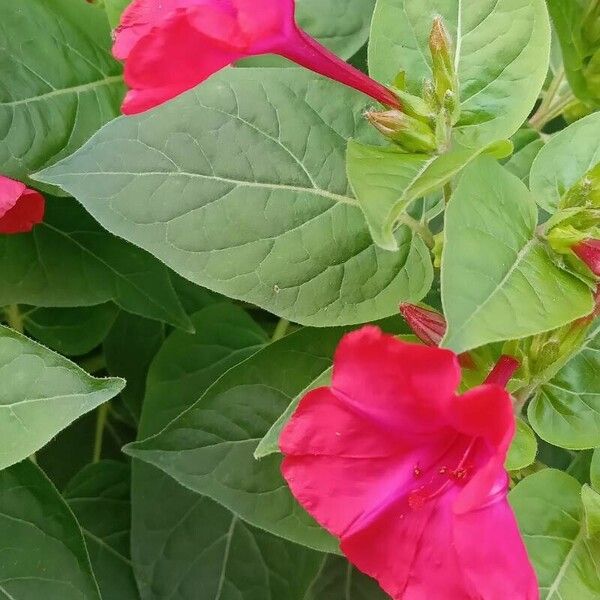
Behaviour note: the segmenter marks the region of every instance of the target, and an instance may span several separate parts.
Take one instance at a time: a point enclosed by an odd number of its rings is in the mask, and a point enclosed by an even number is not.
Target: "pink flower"
[[[516,360],[505,357],[487,383],[462,395],[455,394],[462,375],[457,357],[449,350],[405,343],[385,334],[370,325],[344,337],[335,356],[332,386],[311,391],[304,398],[279,439],[284,458],[282,471],[295,497],[322,526],[341,539],[341,549],[356,567],[378,580],[383,589],[396,600],[531,600],[538,599],[537,583],[507,499],[508,478],[503,464],[516,427],[510,395],[501,387],[516,368]]]
[[[0,234],[11,234],[31,231],[34,225],[42,221],[45,209],[45,202],[43,196],[36,191],[28,188],[22,183],[0,175]]]
[[[587,265],[594,275],[600,276],[600,240],[594,239],[587,239],[575,244],[572,248],[573,252]]]
[[[120,25],[117,29],[113,53],[119,59],[126,61],[125,79],[131,90],[127,95],[123,107],[123,113],[133,114],[152,108],[190,89],[233,62],[246,57],[269,53],[278,54],[318,73],[361,91],[388,106],[400,107],[398,99],[391,91],[335,56],[298,27],[294,17],[294,0],[134,0],[124,13]]]

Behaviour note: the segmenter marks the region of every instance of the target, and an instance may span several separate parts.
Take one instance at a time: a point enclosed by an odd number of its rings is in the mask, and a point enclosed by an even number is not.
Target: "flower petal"
[[[194,87],[221,69],[244,56],[242,52],[226,46],[201,32],[193,26],[189,11],[176,11],[160,29],[156,29],[153,34],[143,37],[132,49],[125,67],[125,80],[132,90],[128,95],[123,105],[123,113],[134,114],[149,109],[170,99]],[[234,23],[229,23],[232,40],[235,39]]]
[[[28,187],[23,183],[0,175],[0,218],[2,217],[15,206],[18,200]]]
[[[377,327],[367,326],[344,337],[339,346],[335,356],[332,388],[336,394],[347,399],[349,403],[375,420],[387,424],[388,429],[397,429],[407,436],[421,435],[437,431],[446,425],[446,415],[443,409],[449,398],[453,397],[461,378],[461,371],[456,355],[448,350],[407,343],[382,333]]]
[[[452,542],[452,514],[450,504],[454,495],[452,492],[413,510],[404,502],[397,502],[369,526],[342,539],[341,547],[351,562],[364,572],[378,580],[383,589],[395,600],[479,600],[478,596],[469,595],[465,587],[465,583]]]
[[[36,191],[28,188],[22,183],[0,175],[0,234],[12,234],[30,232],[34,225],[42,221],[45,209],[45,201],[43,196]]]
[[[452,397],[445,403],[446,420],[453,428],[471,437],[480,437],[486,440],[501,455],[506,455],[515,430],[515,418],[510,394],[501,387],[494,385],[483,385],[472,389],[461,395]]]
[[[466,512],[455,516],[453,538],[463,573],[470,586],[478,592],[478,597],[487,600],[539,600],[539,595],[536,575],[530,563],[514,517],[506,498],[477,511]]]

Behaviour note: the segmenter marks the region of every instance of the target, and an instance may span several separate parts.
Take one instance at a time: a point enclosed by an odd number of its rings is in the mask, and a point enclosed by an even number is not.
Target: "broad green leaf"
[[[582,34],[582,25],[584,24],[588,9],[592,4],[594,0],[547,0],[548,7],[560,44],[565,72],[572,90],[579,99],[593,103],[600,98],[600,90],[594,88],[586,76],[586,68],[591,57],[598,48],[589,45]]]
[[[0,437],[2,444],[0,451],[0,469],[5,468],[31,455],[48,442],[59,432],[79,417],[115,396],[121,391],[125,382],[119,379],[97,379],[90,376],[69,360],[39,345],[13,330],[0,326],[0,379],[3,383],[0,393]]]
[[[54,199],[48,203],[45,221],[33,229],[32,233],[0,237],[0,306],[19,303],[45,307],[67,307],[90,306],[112,301],[124,310],[153,319],[167,322],[177,327],[188,329],[192,326],[173,289],[167,269],[148,254],[106,232],[75,202],[69,199]]]
[[[355,569],[343,558],[330,555],[325,558],[322,569],[303,599],[306,600],[389,600],[389,596],[383,592],[376,582]]]
[[[554,264],[542,242],[536,237],[537,211],[535,200],[521,181],[490,158],[480,158],[465,170],[447,208],[441,281],[444,312],[449,325],[443,344],[459,353],[488,343],[525,337],[556,328],[591,313],[593,306],[590,290],[583,283]]]
[[[120,395],[136,423],[139,419],[144,396],[147,372],[150,364],[165,338],[165,327],[163,323],[136,316],[129,313],[121,312],[104,341],[103,347],[107,370],[110,375],[124,378],[128,383]]]
[[[581,493],[584,511],[584,526],[587,537],[600,539],[600,494],[587,484],[584,484]]]
[[[23,318],[24,327],[29,334],[41,343],[61,354],[69,356],[80,356],[88,353],[102,343],[117,318],[119,311],[113,303],[106,303],[95,306],[75,308],[38,308],[32,307],[24,311]]]
[[[304,600],[303,592],[308,586],[322,559],[321,555],[269,535],[245,524],[230,512],[208,498],[186,489],[160,470],[134,460],[132,549],[138,581],[143,600],[171,599],[175,594],[182,600],[261,600],[265,598],[292,600]],[[193,335],[176,332],[169,337],[154,360],[149,373],[147,392],[140,428],[140,436],[155,433],[171,421],[173,409],[170,405],[176,398],[176,413],[193,404],[199,395],[226,370],[246,357],[265,341],[264,334],[242,310],[223,302],[203,309],[193,317],[197,333]]]
[[[374,134],[361,117],[366,99],[344,87],[297,69],[229,69],[174,102],[139,116],[120,119],[103,128],[82,150],[35,176],[74,195],[105,228],[147,250],[189,280],[233,298],[245,300],[298,323],[318,326],[360,323],[396,314],[398,302],[422,298],[432,283],[430,256],[423,242],[404,227],[396,233],[400,251],[391,254],[374,246],[348,185],[344,156],[347,137],[355,135],[368,141]]]
[[[31,461],[24,461],[0,472],[0,555],[0,595],[7,600],[100,600],[100,595],[91,568],[82,533],[72,513],[49,480]]]
[[[534,432],[520,417],[517,421],[516,432],[507,457],[506,465],[506,469],[510,471],[515,471],[523,469],[529,466],[535,461],[537,452],[537,441]]]
[[[372,17],[375,4],[375,0],[296,0],[296,17],[300,26],[311,35],[339,56],[345,59],[351,58],[367,42]],[[256,66],[291,66],[286,61],[274,56],[255,57],[244,62],[245,65]]]
[[[279,438],[284,427],[296,409],[302,398],[310,391],[317,388],[330,385],[331,383],[332,368],[330,366],[321,373],[304,389],[296,396],[277,420],[266,433],[259,443],[254,453],[255,459],[260,459],[272,454],[280,452],[279,447]]]
[[[101,126],[119,114],[119,107],[123,92],[121,66],[110,55],[111,38],[108,23],[103,11],[83,1],[64,0],[0,0],[2,23],[0,30],[0,70],[3,82],[0,86],[0,173],[25,181],[30,173],[71,153],[80,146]]]
[[[82,529],[92,566],[102,597],[107,600],[137,600],[139,596],[130,559],[129,540],[130,526],[130,469],[127,464],[113,461],[104,461],[94,464],[90,464],[73,478],[64,491],[63,496],[76,517]]]
[[[103,2],[108,18],[110,25],[113,29],[117,27],[120,21],[121,16],[126,7],[130,4],[132,0],[103,0]]]
[[[524,479],[510,494],[511,503],[515,511],[530,557],[537,572],[542,600],[594,600],[600,597],[600,537],[589,538],[583,523],[583,509],[581,495],[581,484],[561,471],[546,469]]]
[[[515,150],[514,154],[504,164],[505,168],[520,179],[525,185],[529,185],[529,178],[533,163],[545,144],[543,140],[537,137],[528,142],[521,147]]]
[[[223,505],[252,525],[321,551],[336,551],[337,543],[308,516],[293,498],[280,473],[281,455],[270,455],[257,462],[253,455],[259,442],[294,398],[330,366],[333,352],[345,330],[339,329],[303,329],[269,345],[227,372],[198,400],[157,435],[126,447],[126,453],[158,467],[189,489],[210,497]],[[167,407],[169,411],[152,411],[164,421],[173,417],[174,409]]]
[[[556,446],[578,450],[600,446],[600,335],[597,335],[547,383],[541,386],[528,408],[528,418],[532,427],[541,438]]]
[[[413,201],[440,188],[471,161],[484,151],[486,147],[474,148],[464,147],[457,143],[446,153],[439,156],[432,156],[424,154],[406,154],[393,147],[381,147],[364,144],[350,139],[347,152],[347,169],[350,182],[369,226],[372,237],[379,246],[391,251],[398,251],[398,241],[394,231],[402,219],[402,215],[409,207]]]
[[[532,166],[530,180],[530,187],[539,205],[552,214],[556,209],[560,199],[569,189],[582,179],[586,173],[600,161],[600,146],[598,142],[600,135],[600,113],[594,113],[572,124],[560,132],[554,135],[539,153]]]
[[[371,75],[385,83],[391,82],[400,70],[405,70],[409,92],[421,95],[424,80],[433,78],[428,43],[434,16],[441,16],[452,39],[460,88],[461,116],[453,131],[451,149],[441,156],[409,155],[354,144],[349,147],[348,164],[350,179],[375,239],[380,246],[390,249],[396,247],[392,233],[402,213],[412,201],[444,184],[492,143],[510,137],[524,121],[535,103],[547,73],[550,48],[550,29],[544,0],[489,0],[466,4],[460,0],[378,0],[373,20],[369,49],[369,63]]]

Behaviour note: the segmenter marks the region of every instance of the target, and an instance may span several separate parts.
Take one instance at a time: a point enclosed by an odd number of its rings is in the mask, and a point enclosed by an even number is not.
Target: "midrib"
[[[66,88],[58,89],[36,96],[8,102],[1,102],[0,107],[13,107],[46,100],[55,97],[63,95],[83,93],[96,88],[109,85],[123,81],[122,75],[115,75],[99,80],[76,86]]]

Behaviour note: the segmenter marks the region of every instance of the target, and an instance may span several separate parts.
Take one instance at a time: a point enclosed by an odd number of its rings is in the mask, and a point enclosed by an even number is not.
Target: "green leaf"
[[[296,17],[299,25],[313,37],[344,59],[348,59],[358,52],[367,41],[372,17],[375,4],[375,0],[296,0]],[[289,62],[274,56],[260,56],[243,61],[244,65],[259,67],[290,66]]]
[[[489,158],[480,158],[465,170],[447,208],[441,281],[444,312],[449,325],[443,344],[459,353],[492,342],[520,338],[556,328],[591,313],[593,306],[590,290],[583,283],[554,264],[542,242],[536,238],[537,211],[534,199],[522,182]]]
[[[600,446],[600,335],[597,335],[548,382],[541,386],[528,408],[528,418],[532,427],[541,438],[556,446],[578,450]]]
[[[163,323],[136,316],[129,313],[121,312],[105,340],[103,346],[107,369],[110,375],[124,378],[128,383],[120,395],[136,423],[140,416],[145,390],[147,372],[151,362],[164,341],[165,335],[165,327]]]
[[[535,461],[538,447],[537,440],[533,431],[521,418],[518,418],[516,432],[507,457],[506,468],[509,471],[517,471],[525,468],[529,466]]]
[[[529,185],[529,178],[533,163],[540,152],[545,145],[545,142],[537,136],[517,149],[516,146],[514,154],[504,163],[505,168],[520,179],[525,185]]]
[[[542,600],[559,600],[563,599],[594,600],[600,596],[600,537],[589,538],[584,526],[580,484],[574,479],[560,471],[547,469],[528,477],[518,484],[509,496],[531,559],[537,572]]]
[[[108,23],[103,11],[82,1],[62,0],[0,0],[2,23],[0,30],[0,69],[4,83],[0,88],[0,172],[14,178],[26,180],[31,172],[71,154],[105,123],[118,115],[123,89],[120,64],[113,59],[110,53],[111,40]]]
[[[298,323],[319,326],[368,322],[397,313],[398,302],[422,298],[432,283],[432,266],[424,243],[404,227],[396,233],[400,250],[391,254],[375,247],[348,187],[344,156],[347,137],[357,135],[368,141],[374,134],[361,118],[366,99],[344,87],[297,69],[228,69],[180,99],[138,117],[119,119],[104,128],[79,152],[35,176],[40,180],[57,185],[76,197],[106,229],[146,249],[187,279],[233,298],[245,300]]]
[[[130,4],[132,0],[103,0],[103,2],[108,18],[110,25],[113,29],[117,27],[120,21],[121,16],[126,7]]]
[[[323,551],[337,551],[337,542],[316,524],[294,500],[280,473],[281,455],[271,455],[257,462],[253,455],[258,443],[294,398],[330,366],[333,352],[344,332],[340,329],[305,329],[289,335],[261,350],[226,373],[195,403],[155,436],[125,447],[128,454],[159,467],[189,489],[211,497],[251,524],[292,541]],[[163,421],[174,416],[170,408]]]
[[[548,7],[558,38],[562,52],[562,57],[566,75],[572,90],[578,98],[584,101],[598,101],[598,93],[590,86],[585,73],[585,68],[596,48],[588,46],[583,38],[581,29],[587,14],[588,7],[592,4],[591,0],[571,0],[567,2],[560,0],[547,0]]]
[[[524,121],[535,103],[547,73],[550,48],[550,29],[544,0],[493,0],[467,5],[458,0],[378,0],[373,20],[369,51],[370,74],[384,83],[392,82],[400,70],[405,71],[408,90],[414,94],[421,94],[424,81],[432,78],[431,58],[428,44],[434,16],[439,14],[452,38],[460,89],[461,117],[453,129],[450,151],[440,156],[413,155],[356,144],[350,144],[348,155],[349,177],[375,240],[382,248],[395,249],[393,231],[401,215],[414,200],[442,186],[493,143],[511,136]]]
[[[589,170],[600,162],[600,148],[598,141],[600,134],[600,113],[594,113],[570,125],[565,129],[554,135],[539,153],[532,166],[530,181],[530,186],[540,206],[552,214],[555,210],[562,196],[573,186],[580,181]]]
[[[360,600],[389,600],[389,596],[383,592],[376,582],[355,569],[345,559],[330,555],[325,558],[324,565],[303,600]]]
[[[327,386],[331,384],[332,367],[329,367],[321,373],[304,389],[292,400],[286,409],[266,433],[259,443],[254,453],[255,459],[260,459],[272,454],[280,452],[279,447],[279,438],[284,427],[296,409],[302,398],[310,391],[323,386]]]
[[[0,472],[0,552],[2,556],[0,563],[0,594],[8,600],[31,600],[41,598],[48,600],[100,600],[98,588],[93,576],[81,531],[72,513],[49,480],[31,461],[25,461]]]
[[[586,484],[584,484],[581,493],[584,511],[584,516],[585,532],[588,537],[594,537],[600,539],[600,495],[592,488]]]
[[[96,305],[111,301],[125,310],[188,330],[192,326],[172,287],[168,270],[148,254],[106,232],[73,200],[54,199],[48,203],[45,220],[30,233],[10,236],[0,236],[0,306],[19,303],[48,307],[71,307]]]
[[[394,231],[398,224],[402,222],[402,215],[409,207],[413,201],[440,188],[471,161],[484,151],[486,147],[474,148],[464,147],[457,143],[446,153],[439,156],[432,156],[424,154],[406,154],[393,147],[382,147],[363,144],[354,140],[350,140],[347,151],[347,169],[350,182],[364,214],[374,241],[382,248],[392,251],[398,250],[398,241]]]
[[[24,327],[29,334],[41,343],[61,354],[69,356],[80,356],[88,353],[102,343],[117,318],[119,311],[113,303],[106,303],[95,306],[75,308],[38,308],[32,307],[23,314]]]
[[[160,470],[134,460],[132,550],[138,580],[143,600],[171,599],[175,593],[182,600],[197,600],[200,589],[203,597],[242,600],[276,599],[304,600],[303,593],[316,573],[322,558],[319,554],[274,537],[245,524],[230,512],[208,498],[186,489]],[[176,332],[169,337],[154,360],[148,376],[147,394],[140,426],[140,435],[146,435],[157,432],[171,420],[173,414],[191,406],[202,392],[227,369],[251,354],[265,339],[264,334],[242,310],[226,302],[201,309],[193,318],[198,334],[192,335]],[[174,399],[177,407],[170,406]]]
[[[126,383],[119,379],[97,379],[90,376],[76,365],[65,358],[46,349],[13,330],[0,326],[0,380],[4,381],[0,395],[0,414],[4,415],[0,423],[0,437],[2,444],[0,451],[0,470],[22,460],[35,452],[76,419],[117,395]]]
[[[81,526],[93,569],[103,598],[107,599],[136,600],[139,596],[130,559],[129,543],[130,521],[130,469],[127,464],[114,461],[103,461],[95,464],[90,464],[74,477],[67,486],[63,495]]]

